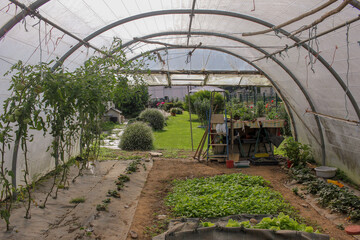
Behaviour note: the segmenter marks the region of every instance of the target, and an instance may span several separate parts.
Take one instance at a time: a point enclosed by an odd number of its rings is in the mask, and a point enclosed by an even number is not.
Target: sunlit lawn
[[[171,116],[167,121],[167,126],[161,131],[155,131],[154,133],[155,141],[155,145],[154,143],[156,149],[178,149],[191,150],[191,139],[190,128],[189,113],[185,112],[181,115]],[[197,127],[202,124],[198,120],[197,115],[192,114],[192,122],[194,149],[195,151],[204,133],[205,129]]]

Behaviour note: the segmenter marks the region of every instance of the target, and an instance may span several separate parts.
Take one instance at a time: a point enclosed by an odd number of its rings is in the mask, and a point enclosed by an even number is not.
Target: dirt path
[[[0,239],[37,239],[103,239],[126,239],[127,234],[135,212],[140,194],[146,180],[148,173],[152,166],[152,163],[146,163],[147,172],[141,165],[139,171],[130,175],[130,182],[126,183],[124,189],[120,191],[121,198],[107,197],[108,190],[116,190],[115,181],[120,174],[124,173],[127,166],[131,161],[105,161],[97,163],[84,173],[84,176],[77,178],[76,182],[71,184],[69,190],[60,190],[57,199],[50,198],[45,209],[33,206],[31,212],[32,218],[28,220],[23,218],[24,214],[24,208],[20,207],[12,212],[11,223],[14,229],[10,232],[4,232],[4,225],[0,225]],[[52,179],[48,179],[38,186],[34,194],[35,201],[40,205],[50,185]],[[107,198],[112,199],[108,206],[108,211],[97,211],[95,207]],[[84,197],[86,202],[77,204],[70,204],[69,201],[76,197]],[[69,179],[73,178],[77,172],[76,168],[72,168]]]
[[[227,173],[242,172],[246,174],[263,176],[266,180],[270,181],[273,188],[281,193],[288,202],[298,210],[301,217],[305,218],[308,223],[315,227],[319,228],[322,232],[330,235],[333,239],[342,240],[353,240],[354,238],[348,235],[328,219],[322,215],[303,199],[295,195],[290,188],[285,185],[288,179],[287,174],[278,166],[253,166],[243,169],[227,169],[224,164],[211,164],[207,165],[198,163],[190,160],[166,159],[154,160],[154,165],[142,192],[131,229],[139,235],[139,239],[149,239],[166,228],[167,220],[161,220],[159,215],[169,215],[168,209],[164,206],[164,199],[170,188],[170,183],[173,179],[198,177],[205,176],[210,176]],[[127,240],[131,240],[131,236],[128,236]]]

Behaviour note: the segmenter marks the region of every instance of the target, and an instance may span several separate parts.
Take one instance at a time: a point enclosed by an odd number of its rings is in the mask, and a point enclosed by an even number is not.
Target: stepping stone
[[[134,231],[131,230],[130,233],[131,238],[133,239],[137,239],[138,238],[138,234]]]
[[[149,153],[151,157],[159,157],[163,155],[161,152],[151,152]]]
[[[347,234],[352,235],[360,235],[360,225],[350,225],[346,227],[345,226],[345,230]]]

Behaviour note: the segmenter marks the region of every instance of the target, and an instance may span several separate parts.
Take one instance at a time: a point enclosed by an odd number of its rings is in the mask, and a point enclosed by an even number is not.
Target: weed
[[[122,174],[120,176],[119,174],[118,180],[123,182],[127,182],[131,180],[130,179],[129,176]]]
[[[76,203],[74,204],[84,203],[85,202],[85,198],[83,197],[76,197],[78,198],[74,198],[70,200],[70,203]]]
[[[163,157],[166,158],[183,159],[189,158],[187,157],[189,156],[185,153],[182,153],[180,150],[167,150],[163,152]]]
[[[103,131],[107,131],[111,132],[112,130],[121,128],[123,125],[124,124],[120,124],[109,121],[105,121],[107,122],[102,122],[100,128],[101,126],[101,130]]]
[[[118,194],[117,190],[108,190],[108,195],[106,196],[110,197],[119,198],[121,197],[119,193]]]
[[[336,225],[337,228],[341,230],[344,230],[345,229],[343,225],[344,224],[340,224]]]
[[[102,203],[104,204],[99,204],[96,206],[96,210],[99,211],[107,211],[108,209],[108,204],[106,203]]]
[[[138,169],[138,165],[140,164],[140,160],[138,159],[133,161],[127,166],[126,171],[127,174],[132,174],[132,173],[137,171]]]
[[[132,155],[128,156],[120,156],[119,155],[118,160],[135,160],[142,159],[142,156],[136,155]]]
[[[162,233],[166,231],[169,221],[167,220],[156,220],[152,226],[146,226],[144,232],[145,235],[148,236],[153,237]]]
[[[96,159],[100,161],[109,160],[114,160],[118,159],[119,155],[121,151],[120,151],[116,149],[111,149],[102,147],[99,152],[98,159]]]

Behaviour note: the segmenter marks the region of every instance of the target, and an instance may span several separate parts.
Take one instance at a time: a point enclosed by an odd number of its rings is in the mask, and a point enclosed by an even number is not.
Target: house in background
[[[121,124],[125,121],[125,117],[123,116],[121,111],[113,107],[112,107],[105,113],[104,117],[105,121],[112,121],[112,122]]]
[[[163,86],[149,86],[148,89],[150,97],[151,98],[155,98],[162,99],[160,98],[166,99],[166,97],[171,98],[177,98],[180,100],[184,100],[186,95],[188,94],[188,91],[186,86],[172,86],[171,88]]]

